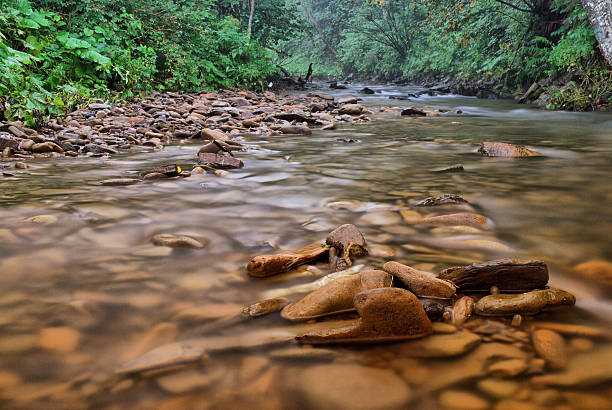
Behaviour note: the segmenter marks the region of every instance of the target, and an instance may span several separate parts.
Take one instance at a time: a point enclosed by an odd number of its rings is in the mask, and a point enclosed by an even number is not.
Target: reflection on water
[[[139,152],[106,159],[87,158],[32,161],[33,169],[0,182],[0,408],[304,408],[355,407],[360,401],[370,407],[400,407],[411,401],[416,408],[435,408],[465,401],[463,408],[522,405],[567,408],[586,402],[610,404],[610,373],[599,383],[537,385],[528,373],[505,381],[488,377],[481,364],[499,354],[518,360],[532,354],[519,339],[489,343],[462,357],[442,360],[407,357],[400,344],[362,348],[302,349],[285,345],[223,350],[186,369],[128,377],[113,374],[124,363],[157,346],[186,339],[218,336],[237,337],[268,328],[291,329],[276,314],[250,321],[230,320],[242,306],[259,301],[265,291],[314,281],[327,271],[324,264],[266,280],[247,278],[244,266],[251,256],[280,249],[294,249],[322,241],[330,230],[343,223],[356,223],[374,251],[360,262],[377,269],[390,258],[427,271],[505,256],[543,259],[550,266],[551,284],[573,292],[578,298],[577,308],[569,312],[547,314],[537,319],[610,327],[612,291],[599,281],[578,276],[572,267],[589,260],[612,260],[612,197],[609,180],[612,169],[612,117],[606,114],[542,112],[508,102],[457,97],[430,97],[407,101],[389,100],[388,95],[407,95],[412,88],[370,87],[383,92],[363,99],[374,110],[410,105],[450,109],[437,117],[403,118],[397,113],[377,113],[372,124],[350,126],[305,137],[243,137],[251,149],[239,155],[246,166],[223,177],[204,175],[118,187],[97,185],[103,178],[128,177],[137,171],[175,162],[189,170],[199,146],[179,143],[156,153]],[[421,198],[446,193],[459,193],[490,221],[488,231],[419,228],[403,220],[398,212]],[[547,155],[534,161],[482,158],[475,153],[479,142],[486,140],[525,144]],[[586,363],[612,357],[605,342],[576,335],[567,338],[571,353]],[[160,233],[186,234],[207,243],[206,249],[173,249],[153,246],[151,237]],[[459,173],[433,173],[433,169],[461,163],[466,171]],[[331,379],[360,374],[355,385],[342,386]],[[361,390],[381,396],[373,403],[352,394]],[[22,220],[35,215],[52,215],[41,223],[27,223]],[[442,212],[438,209],[417,209],[424,217]],[[339,143],[338,138],[355,138],[359,143]]]

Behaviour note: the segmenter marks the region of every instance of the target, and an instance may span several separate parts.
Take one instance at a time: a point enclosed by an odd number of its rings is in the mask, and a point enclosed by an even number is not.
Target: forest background
[[[579,110],[612,109],[612,74],[597,46],[595,35],[580,0],[169,0],[0,0],[0,120],[22,120],[32,127],[45,118],[62,115],[97,97],[115,101],[158,90],[197,91],[222,87],[235,87],[262,90],[272,81],[289,73],[304,76],[311,62],[315,78],[363,80],[378,82],[419,83],[487,84],[498,96],[522,94],[538,81],[537,94],[547,93],[546,108]]]

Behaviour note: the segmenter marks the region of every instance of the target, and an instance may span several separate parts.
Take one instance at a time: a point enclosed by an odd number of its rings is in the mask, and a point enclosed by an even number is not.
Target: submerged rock
[[[500,291],[525,291],[544,287],[548,282],[548,270],[546,264],[541,261],[504,258],[497,260],[479,263],[461,267],[453,267],[443,270],[438,274],[438,278],[451,281],[462,291],[488,291],[493,286],[497,286]]]
[[[393,351],[397,351],[399,355],[408,357],[429,358],[442,358],[458,356],[466,353],[473,349],[480,344],[481,340],[479,336],[469,332],[455,332],[448,334],[436,334],[422,339],[410,341],[398,344],[392,347]]]
[[[612,285],[612,262],[604,260],[593,260],[586,262],[582,263],[574,267],[574,270],[581,275],[596,280]]]
[[[455,164],[457,165],[453,165],[445,167],[431,169],[431,172],[438,173],[449,173],[460,172],[464,171],[464,166],[461,164]]]
[[[469,226],[478,228],[482,228],[486,225],[487,221],[485,217],[481,215],[470,213],[456,213],[458,214],[443,215],[425,218],[418,222],[418,224],[433,226]]]
[[[353,302],[359,314],[360,318],[352,326],[299,336],[296,339],[301,343],[315,344],[336,343],[376,343],[424,337],[433,333],[433,328],[419,301],[414,294],[406,290],[397,288],[380,288],[366,291],[357,295]]]
[[[493,157],[528,157],[541,156],[540,153],[526,148],[522,146],[511,144],[495,142],[483,142],[480,147],[478,151],[480,153],[484,156]]]
[[[213,168],[241,168],[244,166],[243,162],[227,154],[221,153],[210,153],[202,152],[198,154],[198,158],[200,163]]]
[[[409,290],[418,296],[425,297],[430,297],[449,298],[454,295],[456,291],[456,287],[450,282],[436,278],[432,276],[397,262],[388,262],[383,265],[383,270],[389,273],[395,277]]]
[[[437,206],[444,205],[466,204],[469,202],[458,195],[450,194],[446,194],[441,196],[435,197],[429,197],[415,203],[414,206],[421,207]]]
[[[538,355],[545,360],[549,368],[556,370],[565,368],[567,364],[567,349],[565,341],[561,335],[553,331],[545,329],[538,329],[533,331],[532,336],[532,342],[534,349]]]
[[[139,176],[144,177],[150,174],[157,173],[165,175],[167,177],[172,177],[180,175],[182,171],[181,167],[175,164],[170,164],[141,172]]]
[[[375,289],[385,287],[390,287],[392,283],[392,277],[385,272],[376,270],[362,272],[356,275],[340,278],[333,281],[312,292],[301,299],[287,306],[282,310],[281,315],[285,319],[293,321],[303,321],[325,316],[355,310],[354,299],[357,294],[370,289]]]
[[[106,186],[123,186],[132,185],[141,182],[141,180],[136,178],[113,178],[115,179],[110,179],[102,181],[100,184]]]
[[[269,314],[275,312],[279,311],[290,301],[284,297],[276,297],[278,298],[269,299],[258,302],[251,305],[243,308],[242,311],[243,316],[252,317],[257,317]]]
[[[415,117],[420,116],[424,117],[428,114],[424,111],[413,107],[409,107],[401,111],[401,115],[404,116],[411,116]]]
[[[153,237],[152,240],[153,243],[158,246],[163,246],[175,248],[190,248],[199,249],[204,248],[205,245],[201,242],[191,237],[186,236],[182,235],[164,234],[158,234]]]
[[[530,381],[537,386],[553,386],[579,388],[593,386],[612,381],[612,354],[612,345],[608,344],[593,351],[577,354],[570,359],[567,366],[564,371],[533,377]]]
[[[314,262],[325,257],[329,251],[326,247],[319,245],[313,245],[302,249],[294,251],[286,251],[278,254],[258,256],[254,258],[247,264],[246,268],[249,274],[255,277],[265,277],[275,275],[292,269],[303,264]]]
[[[368,255],[367,244],[362,234],[356,226],[351,224],[344,224],[332,231],[326,238],[326,244],[330,247],[329,260],[331,272],[344,270],[351,266],[356,258]]]
[[[308,135],[312,134],[312,132],[309,128],[305,126],[290,125],[286,125],[281,127],[279,131],[283,134],[296,135]]]
[[[440,394],[439,398],[439,402],[442,408],[446,409],[467,410],[485,410],[489,408],[489,402],[486,400],[470,392],[455,390],[449,390]]]
[[[558,289],[547,289],[543,290],[535,290],[530,292],[518,294],[505,294],[489,295],[482,298],[476,303],[475,308],[476,313],[480,315],[491,316],[512,316],[516,314],[524,314],[531,315],[539,313],[544,310],[547,310],[563,306],[573,306],[575,303],[575,297],[571,294],[565,291]]]

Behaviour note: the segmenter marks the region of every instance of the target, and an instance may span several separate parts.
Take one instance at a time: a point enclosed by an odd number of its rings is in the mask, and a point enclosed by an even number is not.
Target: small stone
[[[18,162],[16,163],[15,164],[15,168],[18,169],[28,169],[32,167],[28,164],[24,162]]]
[[[338,114],[359,115],[365,110],[365,107],[359,104],[346,104],[341,107]]]
[[[470,318],[474,310],[475,305],[474,301],[471,297],[467,296],[463,296],[454,303],[453,307],[452,322],[456,327],[461,328],[466,321]]]
[[[450,298],[455,294],[456,290],[455,286],[450,282],[439,279],[397,262],[388,262],[383,265],[383,269],[398,279],[401,284],[418,296],[423,297],[427,297]]]
[[[439,334],[449,334],[457,332],[457,328],[454,326],[450,324],[439,322],[432,322],[434,333]]]
[[[494,295],[498,295],[500,292],[500,291],[498,287],[494,285],[495,286],[491,286],[490,290],[490,294]]]
[[[579,337],[571,339],[569,344],[570,348],[575,351],[580,352],[584,352],[591,351],[595,347],[595,343],[589,339],[580,337]]]
[[[500,399],[513,396],[519,389],[520,385],[518,382],[509,380],[489,379],[486,379],[478,382],[477,387],[478,385],[479,390],[488,396],[495,399]]]
[[[440,394],[439,399],[441,407],[448,409],[471,410],[485,410],[489,408],[489,404],[488,401],[472,393],[454,390],[448,390]]]
[[[243,162],[233,157],[228,154],[222,153],[203,153],[198,153],[199,162],[209,167],[216,168],[241,168],[244,166]]]
[[[567,350],[565,341],[562,336],[555,332],[547,329],[538,329],[533,331],[532,336],[532,341],[534,349],[539,356],[545,360],[549,368],[556,370],[563,369],[567,364]]]
[[[522,323],[522,316],[517,314],[518,315],[514,315],[512,319],[511,326],[516,327],[520,327]]]
[[[574,270],[581,275],[596,280],[610,284],[612,284],[612,262],[604,260],[592,260],[578,265],[574,267]]]
[[[504,143],[490,142],[483,142],[480,147],[478,151],[480,153],[484,156],[491,157],[537,157],[542,155],[535,151],[526,148],[522,146]]]
[[[527,401],[506,398],[498,401],[493,410],[547,410],[551,408],[548,405],[544,407],[539,406]],[[556,406],[555,410],[565,410]],[[565,409],[566,410],[570,409]]]
[[[152,240],[153,243],[158,246],[164,246],[174,248],[186,248],[201,249],[205,246],[202,242],[190,237],[182,235],[164,234],[158,234],[153,237]]]
[[[509,359],[505,360],[499,361],[489,366],[488,370],[489,374],[495,377],[508,378],[512,378],[517,376],[525,372],[528,368],[528,362],[524,359]]]
[[[468,202],[460,196],[451,194],[447,194],[437,197],[429,197],[415,203],[414,206],[421,207],[439,206],[443,205],[447,205],[468,204]]]
[[[362,234],[356,226],[351,224],[344,224],[333,230],[326,238],[326,245],[330,246],[329,262],[332,272],[344,270],[351,266],[356,258],[364,256],[368,254],[367,244]]]
[[[419,300],[428,317],[432,321],[437,321],[446,320],[444,316],[447,312],[450,316],[450,312],[446,311],[447,304],[442,300],[438,299],[426,298],[420,298]]]
[[[41,329],[38,344],[41,348],[61,353],[68,353],[74,351],[78,345],[80,340],[80,334],[77,330],[67,327],[54,327],[50,328]]]
[[[381,226],[396,225],[401,223],[402,219],[398,213],[389,211],[376,211],[367,213],[360,218],[359,221],[360,224]]]
[[[612,406],[612,402],[609,397],[594,393],[578,392],[571,392],[563,392],[562,395],[571,407],[575,409],[588,410],[609,410]]]
[[[38,215],[36,216],[30,217],[23,220],[24,222],[28,222],[40,224],[50,224],[54,223],[58,221],[58,217],[54,215]]]
[[[279,311],[290,301],[284,297],[279,297],[277,298],[269,299],[255,303],[242,309],[242,315],[250,317],[257,317],[269,314],[275,312]]]
[[[542,311],[565,306],[573,306],[575,303],[575,297],[571,294],[565,291],[558,289],[551,288],[543,290],[535,290],[530,292],[519,294],[507,294],[491,295],[483,297],[476,303],[475,308],[476,313],[480,315],[491,316],[512,316],[516,314],[529,315],[540,313]]]
[[[136,178],[114,178],[116,179],[111,179],[105,180],[100,183],[101,185],[110,186],[121,186],[132,185],[141,182],[141,180]]]
[[[471,351],[481,343],[481,339],[479,336],[469,332],[457,332],[448,334],[435,334],[425,338],[393,345],[390,349],[397,351],[399,355],[406,357],[423,358],[445,358],[459,356]]]
[[[421,225],[436,226],[468,226],[478,228],[482,228],[486,225],[487,221],[485,217],[481,215],[470,213],[459,213],[455,214],[445,215],[424,218],[417,223]]]
[[[197,166],[193,168],[191,172],[195,175],[198,174],[204,174],[206,171],[201,167]]]
[[[371,289],[358,294],[354,299],[354,305],[360,317],[352,326],[299,336],[295,338],[301,343],[315,344],[328,343],[376,343],[425,337],[433,333],[432,325],[415,295],[404,289],[388,288]]]
[[[390,287],[392,283],[392,279],[390,275],[382,271],[374,270],[370,270],[351,276],[339,278],[325,285],[305,296],[301,299],[285,307],[281,312],[281,316],[287,320],[296,321],[302,321],[309,320],[323,316],[336,314],[354,310],[354,299],[357,294],[370,289],[375,289],[385,287]]]
[[[600,339],[608,339],[612,338],[612,334],[609,331],[596,328],[586,325],[578,325],[566,323],[546,322],[536,322],[532,325],[534,329],[548,329],[567,336],[577,336]]]
[[[267,277],[288,271],[301,265],[314,262],[327,256],[329,249],[320,245],[314,245],[295,251],[286,251],[278,254],[270,255],[263,255],[255,257],[247,264],[246,269],[251,276],[258,277]]]
[[[286,125],[281,127],[279,131],[283,134],[296,135],[308,135],[312,134],[312,132],[308,127],[304,126],[288,125]]]
[[[346,364],[325,364],[311,367],[301,372],[295,383],[300,395],[306,398],[309,408],[318,408],[322,406],[332,409],[345,410],[380,410],[392,408],[403,408],[411,398],[410,388],[393,371],[371,367]]]
[[[226,141],[230,139],[229,138],[223,131],[219,130],[214,130],[209,128],[205,128],[201,130],[201,136],[203,139],[215,141],[214,140]]]

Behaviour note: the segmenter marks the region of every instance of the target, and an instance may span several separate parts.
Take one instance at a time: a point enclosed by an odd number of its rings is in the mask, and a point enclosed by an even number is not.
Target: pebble
[[[558,289],[551,288],[543,290],[535,290],[530,292],[519,294],[502,294],[485,296],[478,301],[475,306],[476,313],[480,315],[491,316],[512,316],[516,314],[522,314],[533,315],[545,310],[566,306],[573,306],[575,303],[575,297],[571,294],[565,291]]]
[[[514,315],[512,319],[511,326],[516,327],[520,327],[522,323],[522,316],[517,314],[518,315]]]
[[[421,225],[438,226],[468,226],[478,228],[482,228],[486,225],[487,221],[485,217],[481,215],[470,213],[459,213],[455,214],[436,216],[424,218],[417,223]]]
[[[425,297],[449,298],[455,294],[456,288],[451,282],[442,280],[397,262],[388,262],[383,265],[383,269],[392,275],[404,286],[418,296]]]
[[[405,357],[424,358],[447,358],[462,355],[474,349],[480,344],[481,340],[479,336],[469,332],[456,332],[449,334],[437,334],[421,339],[402,343],[394,345],[391,349],[398,352],[398,354]]]
[[[612,354],[612,345],[608,344],[595,350],[587,352],[574,354],[569,360],[568,364],[564,370],[560,372],[542,375],[533,377],[531,381],[535,386],[541,386],[578,387],[578,388],[594,386],[600,384],[612,381]]]
[[[533,331],[532,336],[532,341],[534,349],[539,356],[545,360],[549,368],[556,370],[563,369],[567,364],[567,349],[565,341],[562,336],[555,332],[547,329],[538,329]]]
[[[508,378],[512,378],[517,376],[525,372],[528,368],[528,364],[527,360],[523,359],[509,359],[497,362],[489,366],[488,370],[489,374],[495,377]]]
[[[5,390],[9,390],[19,385],[22,381],[21,377],[17,374],[10,371],[0,370],[0,391]]]
[[[594,260],[582,263],[574,267],[574,270],[581,275],[593,279],[607,283],[612,285],[612,262],[605,260]]]
[[[61,353],[68,353],[74,351],[78,346],[81,336],[78,331],[69,327],[53,327],[40,330],[38,344],[41,348]]]
[[[486,400],[472,393],[464,391],[454,390],[449,390],[441,393],[439,397],[440,405],[444,408],[450,409],[473,410],[485,410],[489,408],[489,402]]]
[[[158,246],[163,246],[175,248],[187,248],[200,249],[205,247],[204,243],[191,237],[186,236],[182,235],[166,234],[158,234],[153,237],[152,240],[153,243]]]
[[[243,309],[242,305],[236,304],[208,304],[208,305],[189,307],[181,310],[175,315],[174,319],[180,321],[190,321],[199,322],[239,315]]]
[[[563,397],[572,408],[583,410],[608,410],[612,408],[612,402],[609,397],[594,393],[566,391],[562,393]]]
[[[486,395],[492,398],[500,399],[513,396],[520,388],[520,384],[516,381],[495,379],[490,378],[479,381],[477,385],[478,389]]]
[[[495,405],[494,410],[547,410],[551,408],[547,406],[543,407],[539,406],[527,401],[512,399],[502,399]],[[561,410],[560,408],[555,410]]]
[[[27,222],[28,222],[40,224],[50,224],[54,223],[58,221],[58,217],[55,215],[36,215],[38,216],[33,216],[25,219],[22,221]]]
[[[410,400],[412,396],[410,389],[403,380],[390,370],[346,364],[332,364],[328,365],[319,365],[308,368],[300,373],[298,378],[295,382],[300,395],[305,398],[309,408],[322,408],[354,410],[371,410],[395,408],[403,408]]]
[[[457,328],[461,328],[465,323],[471,316],[474,310],[475,305],[474,301],[471,297],[467,296],[463,296],[454,303],[453,307],[452,322]]]

